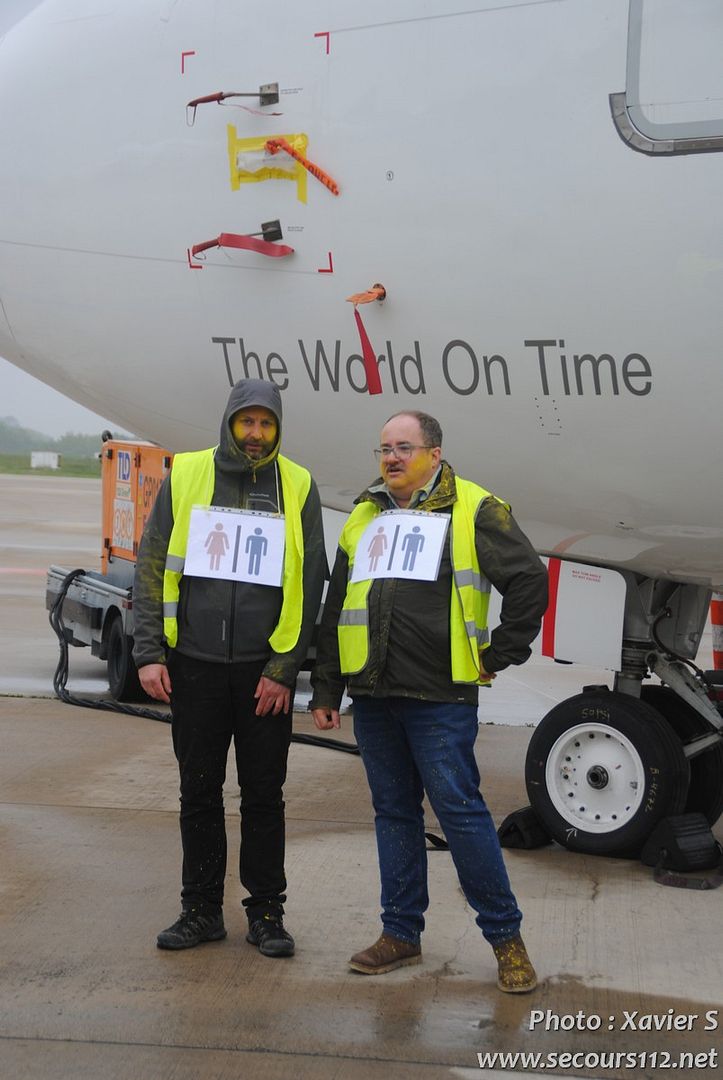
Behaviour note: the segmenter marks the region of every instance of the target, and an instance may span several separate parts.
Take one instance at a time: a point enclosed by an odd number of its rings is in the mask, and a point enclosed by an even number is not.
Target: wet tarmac
[[[100,499],[96,481],[0,476],[0,850],[3,870],[0,876],[0,1077],[12,1080],[126,1080],[140,1076],[161,1080],[282,1080],[342,1080],[538,1076],[654,1077],[682,1071],[686,1076],[714,1076],[711,1052],[721,1046],[721,893],[662,888],[640,862],[573,855],[556,846],[505,855],[524,918],[524,935],[541,979],[534,995],[504,996],[496,989],[494,960],[461,896],[448,852],[430,852],[430,905],[422,964],[373,978],[349,972],[346,959],[377,937],[379,898],[372,814],[359,758],[312,746],[292,745],[287,786],[287,923],[298,943],[294,959],[268,960],[246,942],[234,867],[237,853],[237,794],[229,780],[226,801],[230,842],[226,911],[228,939],[177,954],[156,950],[154,936],[177,916],[180,857],[176,768],[167,724],[61,704],[49,695],[58,650],[44,612],[44,569],[50,562],[96,567]],[[534,661],[484,694],[478,751],[485,795],[497,822],[527,801],[523,781],[524,752],[535,720],[583,682],[604,681],[599,674]],[[71,650],[71,687],[103,692],[103,667],[83,650]],[[542,1054],[540,1059],[482,1062],[478,1054]],[[296,732],[312,731],[308,714],[295,715]],[[351,740],[349,717],[339,738]]]

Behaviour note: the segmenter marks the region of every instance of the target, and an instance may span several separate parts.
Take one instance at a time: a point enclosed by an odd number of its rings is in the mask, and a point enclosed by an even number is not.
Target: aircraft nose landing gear
[[[635,858],[658,819],[684,810],[691,772],[680,741],[655,708],[626,694],[598,689],[584,692],[558,705],[542,720],[531,739],[526,762],[526,785],[532,808],[555,840],[573,851]]]

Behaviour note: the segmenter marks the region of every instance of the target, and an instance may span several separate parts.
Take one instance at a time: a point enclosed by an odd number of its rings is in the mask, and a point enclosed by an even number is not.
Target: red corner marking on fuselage
[[[548,567],[548,594],[549,598],[548,606],[542,620],[542,634],[541,651],[542,655],[554,659],[555,653],[555,628],[560,574],[562,563],[560,559],[550,557]]]
[[[548,606],[543,617],[541,651],[543,655],[555,659],[555,640],[557,609],[560,575],[563,561],[550,555],[548,569]],[[589,537],[590,533],[579,533],[568,536],[553,548],[551,552],[561,554],[568,550],[579,541]]]
[[[195,50],[191,50],[187,51],[183,51],[181,54],[181,74],[185,74],[185,58],[191,56],[195,56],[196,54]]]
[[[329,55],[330,51],[330,32],[318,32],[313,35],[317,38],[324,37],[326,38],[326,54]]]
[[[319,268],[317,272],[320,273],[334,273],[333,266],[332,253],[328,251],[328,268]]]

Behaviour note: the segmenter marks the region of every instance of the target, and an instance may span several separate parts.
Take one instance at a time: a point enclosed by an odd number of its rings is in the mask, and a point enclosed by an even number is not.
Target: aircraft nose
[[[6,355],[10,353],[13,340],[11,329],[6,317],[1,294],[0,296],[0,355]]]

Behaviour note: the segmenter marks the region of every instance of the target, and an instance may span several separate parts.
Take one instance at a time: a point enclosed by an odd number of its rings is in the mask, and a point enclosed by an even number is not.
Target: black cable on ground
[[[49,620],[51,626],[58,637],[60,653],[59,661],[53,679],[53,688],[58,698],[68,704],[100,710],[120,713],[170,723],[170,714],[146,708],[120,704],[114,700],[84,698],[73,695],[66,688],[69,669],[69,658],[68,647],[62,615],[63,602],[70,586],[74,580],[86,572],[82,569],[75,569],[65,576],[61,584],[58,595],[50,611]]]
[[[70,586],[77,578],[86,572],[82,569],[75,569],[67,574],[61,584],[60,589],[49,615],[49,622],[59,640],[60,657],[53,679],[53,688],[58,698],[68,704],[100,710],[121,713],[167,723],[171,722],[170,713],[137,706],[125,705],[109,699],[94,699],[78,697],[70,693],[66,688],[69,671],[69,652],[62,615],[62,606]],[[317,746],[357,755],[359,751],[357,746],[321,736],[292,732],[291,741],[303,744]]]
[[[322,747],[332,749],[351,754],[359,755],[359,747],[355,744],[345,743],[341,741],[311,734],[297,733],[292,733],[291,741],[294,742]]]

